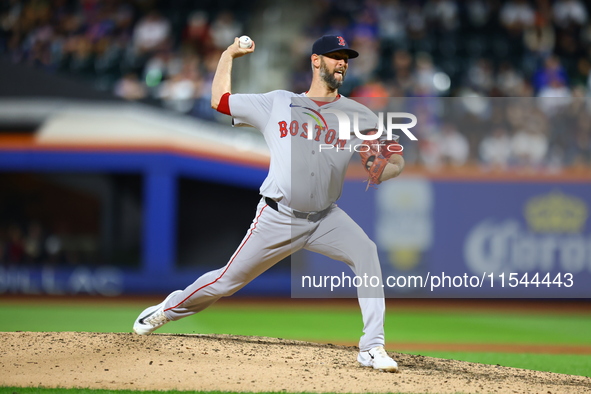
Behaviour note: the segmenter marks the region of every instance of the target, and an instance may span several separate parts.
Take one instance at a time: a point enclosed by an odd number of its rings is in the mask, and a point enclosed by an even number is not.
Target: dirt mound
[[[210,390],[258,392],[263,391],[361,393],[373,392],[498,393],[574,393],[591,392],[591,378],[533,371],[393,353],[402,369],[399,374],[383,373],[367,368],[360,367],[356,361],[357,348],[261,337],[248,337],[217,335],[178,335],[160,334],[141,336],[126,333],[22,332],[0,333],[0,386],[29,386],[153,390]]]

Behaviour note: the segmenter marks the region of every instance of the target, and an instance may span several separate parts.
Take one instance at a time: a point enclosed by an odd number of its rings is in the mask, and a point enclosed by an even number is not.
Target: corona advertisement
[[[591,192],[588,184],[561,184],[557,185],[496,183],[485,184],[447,183],[435,185],[437,212],[434,217],[436,237],[430,254],[429,269],[433,271],[445,271],[449,276],[461,275],[476,276],[482,279],[477,288],[469,286],[438,289],[450,297],[457,294],[487,297],[549,297],[554,298],[589,297],[591,292],[588,285],[591,275],[591,233],[589,224],[590,200]]]

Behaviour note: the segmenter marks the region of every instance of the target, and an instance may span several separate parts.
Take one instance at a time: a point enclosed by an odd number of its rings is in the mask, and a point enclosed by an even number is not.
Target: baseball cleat
[[[390,357],[385,350],[383,346],[378,346],[373,348],[368,351],[360,351],[357,359],[360,364],[367,367],[372,367],[377,370],[385,372],[398,372],[398,366],[397,362]]]
[[[165,324],[171,321],[164,313],[164,305],[169,299],[177,293],[181,292],[183,290],[177,290],[167,296],[164,301],[157,305],[146,308],[138,317],[134,322],[133,331],[139,335],[148,335]]]

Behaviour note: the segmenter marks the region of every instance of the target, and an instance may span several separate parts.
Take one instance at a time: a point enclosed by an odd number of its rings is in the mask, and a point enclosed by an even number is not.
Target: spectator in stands
[[[500,11],[500,20],[502,24],[508,31],[513,32],[520,33],[525,29],[534,25],[535,17],[535,12],[534,10],[527,0],[510,0],[505,2]]]
[[[459,27],[459,11],[457,2],[454,0],[428,0],[424,7],[424,12],[428,26],[437,33],[441,34],[454,33]]]
[[[524,36],[525,47],[536,61],[545,58],[550,55],[551,55],[555,45],[555,35],[553,26],[547,21],[541,18],[536,24],[525,29]]]
[[[385,111],[388,104],[389,91],[379,79],[370,79],[369,81],[362,85],[355,88],[350,95],[352,97],[358,97],[357,101],[362,103],[375,112]]]
[[[22,14],[24,6],[23,2],[19,0],[10,0],[6,1],[3,7],[3,11],[0,15],[0,28],[7,32],[9,32],[17,28],[17,26]]]
[[[210,32],[215,47],[222,50],[228,47],[228,43],[233,42],[234,38],[242,35],[243,28],[241,24],[237,21],[232,13],[228,11],[222,11],[215,19],[211,25]]]
[[[94,62],[95,60],[92,41],[86,36],[80,35],[69,40],[65,50],[68,70],[81,76],[91,76],[94,71]]]
[[[413,75],[413,80],[414,84],[412,94],[414,96],[436,96],[437,92],[434,86],[434,79],[435,75],[438,71],[433,63],[432,57],[428,53],[422,52],[416,55],[415,60],[416,65]]]
[[[572,82],[573,86],[577,87],[581,87],[585,90],[590,91],[591,89],[591,64],[590,60],[585,57],[581,57],[577,63],[577,70],[573,78],[572,77]]]
[[[584,112],[578,115],[577,120],[576,127],[574,131],[574,138],[569,139],[570,144],[567,148],[567,164],[578,167],[583,166],[591,166],[591,120],[588,113]]]
[[[377,41],[379,37],[379,25],[377,16],[374,9],[367,7],[354,15],[354,20],[349,30],[348,34],[350,34],[354,40],[361,37],[371,41]]]
[[[536,122],[525,123],[523,128],[517,131],[512,138],[510,146],[511,156],[511,160],[513,164],[519,167],[530,168],[537,168],[542,165],[548,151],[548,142],[543,129],[539,128]]]
[[[536,93],[540,91],[549,85],[551,80],[559,80],[561,83],[566,84],[568,80],[567,74],[561,63],[559,58],[553,55],[547,57],[544,61],[542,66],[536,71],[533,77],[533,86],[536,92]]]
[[[439,152],[439,159],[442,163],[454,166],[460,166],[466,164],[469,157],[469,144],[467,139],[463,134],[459,132],[455,125],[449,122],[446,122],[442,125],[440,134],[436,138],[436,142]]]
[[[538,106],[547,114],[554,115],[566,107],[571,101],[571,96],[572,96],[570,88],[566,86],[562,79],[557,77],[550,79],[550,83],[538,92]]]
[[[491,91],[495,83],[492,65],[489,59],[485,58],[481,58],[474,62],[470,67],[468,71],[468,81],[470,86],[475,90],[486,95],[487,93]]]
[[[119,40],[123,40],[126,42],[131,39],[133,32],[134,12],[133,8],[131,4],[125,1],[120,1],[115,4],[111,16],[115,24],[112,36]]]
[[[403,44],[406,38],[405,21],[405,9],[399,0],[393,0],[386,2],[380,2],[377,4],[378,32],[380,39],[388,45],[391,45],[395,48]]]
[[[194,62],[196,59],[195,57],[193,62],[187,60],[183,64],[183,69],[173,75],[161,85],[158,96],[162,101],[165,107],[181,113],[188,113],[193,109],[196,99],[202,95],[203,84],[203,80]]]
[[[393,77],[390,83],[394,85],[402,91],[404,95],[410,95],[414,86],[413,65],[413,59],[409,52],[405,50],[400,49],[395,51],[392,57],[392,67],[393,71],[392,73]]]
[[[171,27],[170,22],[166,19],[157,11],[153,10],[139,20],[133,31],[133,43],[136,54],[142,57],[146,57],[158,51],[169,49],[172,43],[171,36]]]
[[[139,100],[143,99],[147,97],[147,91],[145,86],[138,78],[137,74],[130,72],[123,76],[116,84],[114,90],[115,95],[119,97],[123,98],[127,100]]]
[[[480,159],[485,165],[494,169],[504,169],[508,166],[511,155],[511,140],[505,128],[501,125],[496,125],[492,130],[480,143],[479,150]]]
[[[359,31],[359,34],[355,36],[351,45],[359,49],[360,56],[356,59],[355,68],[348,72],[348,77],[357,80],[364,82],[368,80],[376,69],[379,63],[380,45],[378,40],[370,34],[362,34]]]
[[[40,223],[36,222],[29,222],[27,231],[24,242],[25,261],[31,263],[41,263],[45,255],[44,238],[44,234],[43,229]]]
[[[210,30],[207,13],[203,11],[198,11],[189,15],[186,28],[183,33],[183,44],[188,46],[200,56],[202,57],[209,53],[212,49],[214,44]]]
[[[11,224],[8,228],[7,234],[6,253],[6,262],[10,263],[14,263],[21,264],[24,260],[25,254],[23,234],[21,229],[19,225],[15,224]]]
[[[466,164],[469,157],[469,143],[466,137],[458,131],[454,124],[446,121],[441,125],[439,132],[433,132],[426,135],[427,141],[423,141],[423,149],[421,152],[421,160],[429,167],[435,169],[444,166],[452,166],[457,167]]]
[[[427,27],[426,18],[421,7],[419,3],[414,2],[408,6],[406,12],[406,26],[407,36],[410,40],[414,41],[418,41],[426,37],[427,31]]]
[[[579,27],[584,25],[588,19],[588,14],[585,5],[579,0],[557,0],[552,7],[553,20],[559,28],[567,28],[571,26],[575,26]]]
[[[179,73],[182,68],[182,58],[173,52],[171,51],[162,51],[157,53],[146,62],[143,72],[143,79],[149,90],[153,92],[158,89],[159,85],[166,79],[175,74]]]
[[[86,35],[89,39],[93,41],[97,41],[103,38],[112,34],[115,29],[115,16],[111,9],[107,6],[98,10],[96,17],[88,21],[88,26],[86,31]]]
[[[463,2],[465,7],[467,23],[467,27],[474,31],[478,31],[486,27],[490,22],[492,18],[493,14],[493,8],[491,2],[486,0],[471,0]]]
[[[575,0],[559,0],[554,3],[552,10],[552,19],[555,25],[557,38],[554,53],[561,58],[562,62],[567,69],[569,73],[575,73],[577,58],[584,56],[588,56],[587,50],[583,47],[581,38],[583,29],[588,20],[588,12],[585,6],[582,2]]]
[[[499,91],[501,96],[513,97],[518,96],[521,88],[525,81],[524,81],[523,77],[509,62],[505,61],[499,66],[499,70],[496,76],[495,84]]]
[[[54,264],[62,264],[66,262],[64,254],[63,245],[62,241],[59,236],[53,234],[49,234],[45,242],[45,247],[47,255],[47,262]]]

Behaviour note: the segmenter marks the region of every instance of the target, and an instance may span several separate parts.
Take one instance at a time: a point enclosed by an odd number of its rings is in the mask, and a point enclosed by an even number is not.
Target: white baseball
[[[239,47],[242,48],[248,48],[252,47],[252,42],[251,38],[245,35],[244,35],[239,38]]]

